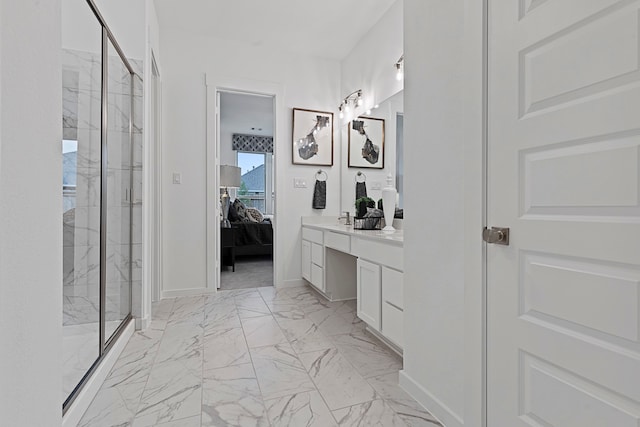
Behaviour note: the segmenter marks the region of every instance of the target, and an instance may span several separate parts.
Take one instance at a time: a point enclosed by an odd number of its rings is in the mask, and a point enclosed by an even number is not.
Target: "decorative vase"
[[[387,186],[382,189],[382,193],[383,209],[385,221],[385,226],[383,229],[383,231],[391,232],[396,231],[392,224],[394,218],[397,192],[395,188],[392,184],[393,178],[391,174],[388,174],[387,179]]]

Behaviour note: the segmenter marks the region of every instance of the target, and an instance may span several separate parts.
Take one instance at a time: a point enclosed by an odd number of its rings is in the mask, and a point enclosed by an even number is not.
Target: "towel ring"
[[[363,172],[359,171],[358,171],[355,176],[354,179],[356,183],[361,183],[366,182],[366,176]],[[358,179],[359,177],[363,177],[361,182]]]
[[[316,176],[316,180],[321,181],[327,181],[328,177],[328,174],[324,171],[320,169],[320,170],[317,171]],[[318,179],[318,175],[322,177],[324,174],[324,180],[320,180]]]

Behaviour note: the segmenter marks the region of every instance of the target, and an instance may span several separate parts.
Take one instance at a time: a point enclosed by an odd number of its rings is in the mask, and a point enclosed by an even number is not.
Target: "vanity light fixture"
[[[341,119],[344,118],[345,113],[349,113],[352,107],[354,108],[359,107],[363,104],[363,99],[362,90],[360,89],[353,92],[343,99],[339,107],[339,116]]]
[[[395,64],[396,70],[396,79],[399,81],[403,79],[404,73],[404,55],[402,55]]]

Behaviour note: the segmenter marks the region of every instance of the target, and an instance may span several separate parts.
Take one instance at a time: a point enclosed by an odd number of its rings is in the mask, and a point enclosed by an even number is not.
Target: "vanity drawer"
[[[329,247],[345,253],[350,253],[351,249],[351,240],[350,236],[343,234],[332,232],[325,232],[325,246]]]
[[[384,242],[378,242],[370,239],[354,238],[352,245],[352,255],[374,262],[381,265],[385,265],[400,271],[403,271],[403,247],[401,246]]]
[[[403,322],[404,312],[383,301],[382,306],[382,334],[387,338],[402,348],[404,339],[403,334]]]
[[[323,232],[319,230],[303,227],[302,230],[302,238],[309,241],[320,244],[321,246],[323,243]]]
[[[323,268],[314,264],[311,264],[311,281],[310,281],[313,285],[319,289],[324,292],[325,291],[324,286],[324,279]]]
[[[404,309],[403,284],[403,273],[383,266],[382,269],[382,298],[384,303],[388,303],[400,309]]]
[[[318,266],[323,267],[324,263],[324,248],[322,245],[315,243],[311,243],[311,261],[312,263],[317,265]]]

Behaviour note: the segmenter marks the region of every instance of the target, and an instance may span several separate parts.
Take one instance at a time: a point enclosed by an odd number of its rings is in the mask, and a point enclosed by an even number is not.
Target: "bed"
[[[234,246],[236,256],[251,255],[273,255],[273,230],[271,221],[264,221],[259,223],[251,222],[232,222],[231,225],[234,230]]]

